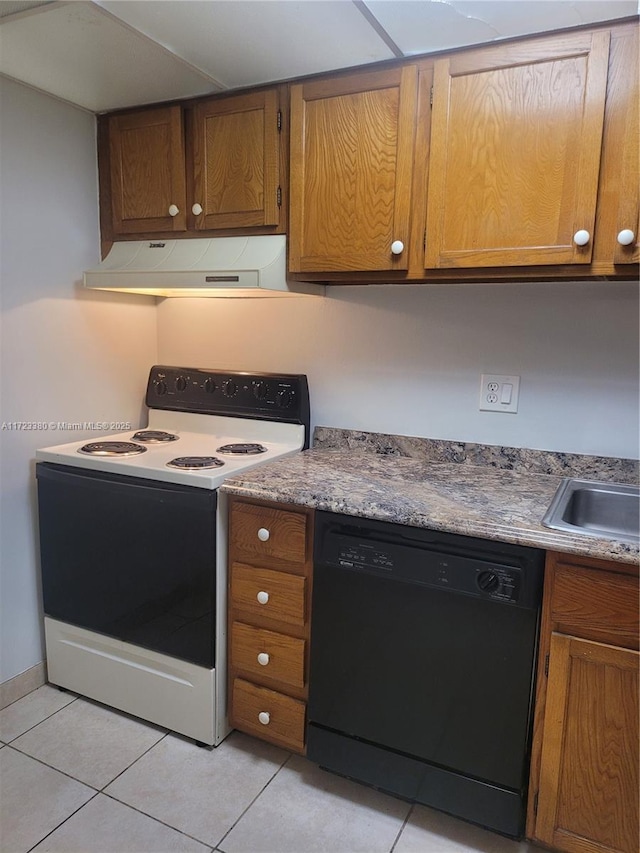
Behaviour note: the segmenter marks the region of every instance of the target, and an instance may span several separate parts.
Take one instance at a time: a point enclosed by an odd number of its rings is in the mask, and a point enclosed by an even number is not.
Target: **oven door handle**
[[[85,469],[70,469],[50,463],[36,463],[36,476],[38,480],[48,481],[63,486],[125,494],[130,497],[137,493],[145,500],[153,500],[166,504],[179,504],[183,507],[204,508],[215,510],[217,493],[215,490],[139,478]]]

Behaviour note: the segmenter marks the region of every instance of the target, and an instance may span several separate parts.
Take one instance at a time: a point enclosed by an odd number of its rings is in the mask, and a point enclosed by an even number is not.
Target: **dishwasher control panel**
[[[324,538],[322,562],[340,569],[385,577],[391,580],[423,585],[507,604],[521,604],[522,568],[485,558],[457,553],[448,553],[443,550],[395,543],[369,541],[332,531]]]

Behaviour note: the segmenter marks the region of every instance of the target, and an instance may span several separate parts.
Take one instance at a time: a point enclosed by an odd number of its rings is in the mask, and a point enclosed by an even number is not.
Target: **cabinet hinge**
[[[548,677],[549,671],[549,654],[547,653],[545,657],[545,662],[544,669],[545,677]]]
[[[533,807],[534,815],[537,815],[538,811],[538,806],[539,792],[536,792],[534,798],[533,803]]]
[[[278,186],[277,191],[277,206],[281,208],[282,202],[282,190],[280,186]]]
[[[277,115],[277,128],[278,132],[281,132],[282,128],[282,114],[281,110],[278,110]]]
[[[430,91],[430,106],[434,105],[433,104],[433,98],[434,90],[433,86],[431,86]]]

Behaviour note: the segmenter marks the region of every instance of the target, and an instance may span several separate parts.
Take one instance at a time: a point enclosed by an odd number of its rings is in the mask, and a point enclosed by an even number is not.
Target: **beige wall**
[[[156,360],[157,344],[154,300],[81,292],[81,271],[99,260],[95,118],[90,114],[7,80],[0,79],[0,209],[1,361],[0,418],[6,428],[0,430],[1,497],[0,580],[0,647],[2,652],[0,682],[4,682],[43,661],[33,459],[35,448],[101,433],[43,429],[38,423],[119,420],[140,422],[144,389],[149,366]],[[36,423],[36,429],[10,429],[12,422]]]
[[[569,282],[504,285],[329,287],[326,298],[231,300],[163,300],[158,306],[160,359],[166,363],[254,370],[306,372],[309,376],[313,420],[316,424],[427,437],[607,455],[638,457],[638,287],[633,283]],[[481,372],[521,375],[520,404],[518,414],[485,413],[478,410]]]

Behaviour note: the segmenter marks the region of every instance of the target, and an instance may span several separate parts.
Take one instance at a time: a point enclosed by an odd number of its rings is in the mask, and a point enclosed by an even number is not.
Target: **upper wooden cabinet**
[[[640,97],[638,71],[638,27],[634,23],[612,29],[599,195],[597,213],[593,272],[608,273],[612,259],[622,273],[627,265],[640,262],[639,227],[639,170],[640,160],[639,141],[640,137],[639,116]]]
[[[113,233],[119,235],[138,234],[142,232],[173,232],[186,230],[186,197],[182,119],[180,106],[108,116],[111,212]]]
[[[291,127],[289,269],[293,272],[324,271],[379,271],[408,269],[412,180],[419,69],[415,64],[376,72],[360,72],[294,85],[291,89]]]
[[[425,268],[493,267],[591,263],[609,54],[609,32],[602,31],[553,37],[453,55],[435,62],[431,147],[425,246]]]
[[[230,98],[208,100],[195,105],[193,119],[193,183],[191,208],[197,230],[257,226],[278,225],[280,220],[279,131],[281,126],[277,90],[271,89]]]
[[[376,72],[355,72],[293,85],[291,100],[291,151],[290,272],[297,278],[322,278],[334,282],[496,280],[633,275],[631,264],[638,262],[638,27],[635,21],[457,51],[444,56],[410,61]]]
[[[217,232],[243,228],[272,233],[284,230],[282,174],[283,160],[279,88],[272,88],[230,97],[216,97],[187,104],[115,114],[101,118],[99,126],[99,148],[101,191],[101,221],[104,241],[135,235],[151,238],[173,232]]]

